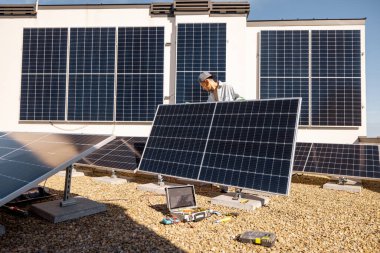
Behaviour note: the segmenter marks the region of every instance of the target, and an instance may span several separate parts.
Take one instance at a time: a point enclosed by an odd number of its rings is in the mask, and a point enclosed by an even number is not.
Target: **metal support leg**
[[[60,206],[63,207],[72,205],[76,204],[76,202],[74,198],[69,199],[71,185],[72,171],[73,167],[71,165],[66,168],[66,171],[65,184],[63,200],[60,202]]]
[[[240,200],[242,196],[242,189],[240,188],[236,188],[235,191],[235,196],[231,199],[236,200]]]
[[[163,178],[163,177],[160,173],[158,176],[158,185],[160,186],[164,186],[165,184]]]

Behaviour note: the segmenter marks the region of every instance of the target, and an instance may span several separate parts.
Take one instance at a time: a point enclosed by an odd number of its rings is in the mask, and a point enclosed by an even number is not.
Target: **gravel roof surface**
[[[329,180],[325,177],[303,176],[294,175],[292,181],[290,197],[278,196],[271,197],[269,205],[252,211],[242,211],[210,204],[210,198],[219,195],[218,188],[209,186],[196,187],[198,206],[213,209],[223,213],[238,212],[238,217],[227,223],[216,224],[212,223],[221,217],[214,216],[196,223],[181,223],[173,225],[164,225],[160,224],[166,210],[166,200],[164,196],[135,190],[138,184],[156,181],[145,178],[138,178],[136,182],[119,185],[111,185],[97,182],[91,177],[73,177],[71,193],[107,204],[108,211],[76,220],[53,224],[32,215],[25,218],[13,216],[0,210],[0,223],[6,227],[6,234],[0,238],[0,252],[309,252],[380,252],[380,182],[364,181],[362,193],[352,193],[322,189],[321,186]],[[271,248],[237,242],[236,236],[248,230],[261,230],[275,233],[277,237],[276,245]],[[55,175],[46,182],[46,186],[61,197],[65,178]]]

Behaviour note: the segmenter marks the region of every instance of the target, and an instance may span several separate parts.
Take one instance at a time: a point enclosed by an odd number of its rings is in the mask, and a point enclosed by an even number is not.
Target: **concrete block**
[[[267,197],[259,196],[247,195],[243,195],[241,199],[239,200],[235,200],[231,199],[236,195],[233,193],[225,193],[227,194],[220,195],[211,199],[211,204],[220,205],[239,209],[248,210],[253,210],[269,203],[269,198]]]
[[[162,186],[157,185],[159,184],[153,183],[148,183],[146,184],[138,185],[137,188],[137,190],[151,192],[161,195],[165,195],[165,188],[167,187],[176,186],[180,186],[180,184],[166,183]]]
[[[85,173],[84,172],[80,172],[74,169],[72,171],[72,177],[80,177],[85,176]],[[58,172],[56,175],[64,177],[66,176],[66,170],[61,170],[63,171]]]
[[[5,227],[1,225],[0,226],[0,236],[4,235],[5,233]]]
[[[61,200],[57,200],[53,201],[34,204],[31,207],[30,211],[43,218],[53,223],[56,223],[65,221],[79,218],[97,213],[106,211],[106,207],[104,204],[100,203],[81,197],[75,197],[76,204],[64,207],[61,207],[60,204]]]
[[[338,184],[337,181],[333,181],[326,183],[323,185],[323,189],[337,190],[341,191],[345,191],[355,193],[360,193],[362,189],[362,185],[361,182],[351,181],[348,182],[343,185],[344,184]]]
[[[126,179],[118,178],[114,177],[116,178],[106,176],[102,177],[96,177],[92,179],[98,182],[110,184],[114,185],[118,185],[128,183],[128,180]]]

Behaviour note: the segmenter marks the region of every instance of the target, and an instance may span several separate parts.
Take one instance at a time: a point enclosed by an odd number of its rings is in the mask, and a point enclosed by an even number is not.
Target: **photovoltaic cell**
[[[23,39],[23,50],[22,67],[21,88],[20,111],[20,120],[65,120],[65,91],[66,87],[67,35],[67,28],[24,28]]]
[[[76,163],[79,164],[90,165],[95,166],[113,168],[127,170],[133,170],[137,168],[139,164],[146,142],[147,138],[145,137],[117,137],[116,139],[110,142],[79,161]]]
[[[77,121],[113,121],[114,117],[113,113],[114,109],[114,86],[115,64],[115,28],[71,28],[70,33],[70,58],[68,102],[68,120]]]
[[[238,187],[279,194],[288,194],[289,190],[294,145],[298,120],[300,99],[281,99],[271,100],[187,104],[177,105],[163,105],[159,107],[139,168],[141,170],[173,176]]]
[[[380,179],[380,173],[379,146],[371,145],[345,144],[336,144],[314,143],[310,144],[302,143],[297,143],[297,147],[296,152],[297,152],[296,156],[300,157],[299,164],[304,166],[295,167],[294,169],[302,172],[349,177],[373,179]],[[309,148],[309,153],[308,157],[300,155],[301,151],[304,155]]]
[[[333,126],[361,126],[361,53],[360,30],[321,30],[319,31],[312,31],[312,124],[324,126],[328,125]]]
[[[309,36],[309,32],[297,30],[275,31],[261,31],[260,54],[260,98],[264,99],[273,98],[279,98],[302,97],[302,101],[300,121],[300,125],[309,125]]]
[[[42,181],[75,162],[92,151],[110,141],[114,137],[102,136],[81,135],[61,134],[35,133],[25,133],[13,132],[0,136],[0,206],[6,203],[25,191],[35,186]]]
[[[303,171],[310,153],[311,147],[312,147],[312,143],[307,143],[297,142],[296,145],[295,153],[294,158],[293,171]]]
[[[152,121],[158,105],[163,103],[163,87],[164,65],[164,27],[129,27],[118,29],[118,62],[116,116],[116,121]]]
[[[204,71],[207,71],[213,74],[214,78],[217,80],[225,81],[226,77],[226,23],[190,23],[188,24],[178,24],[177,33],[177,65],[176,88],[176,103],[193,102],[202,102],[207,101],[208,93],[202,90],[197,80],[200,73]]]

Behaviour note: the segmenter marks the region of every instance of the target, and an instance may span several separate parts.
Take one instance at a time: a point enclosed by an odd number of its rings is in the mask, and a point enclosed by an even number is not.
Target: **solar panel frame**
[[[98,138],[100,142],[83,144],[84,145],[83,150],[75,156],[61,163],[54,167],[50,167],[47,165],[42,164],[18,161],[11,158],[9,160],[6,156],[13,154],[14,156],[18,152],[22,152],[27,153],[33,151],[28,149],[29,145],[40,141],[44,146],[48,143],[53,143],[59,145],[65,144],[62,142],[54,142],[54,134],[42,133],[30,133],[40,135],[40,137],[29,142],[28,139],[23,139],[26,143],[15,148],[11,148],[9,152],[0,156],[0,164],[4,163],[12,165],[11,170],[13,174],[15,169],[22,170],[26,168],[30,171],[23,171],[22,176],[26,179],[23,179],[3,174],[4,168],[9,170],[9,168],[2,167],[0,170],[0,180],[4,184],[11,180],[19,183],[9,194],[9,191],[3,191],[1,194],[7,193],[7,195],[0,195],[0,207],[36,185],[42,181],[57,173],[57,172],[66,168],[82,157],[90,153],[114,139],[114,136],[109,136],[94,135],[93,137]],[[44,170],[36,177],[31,175],[31,168]],[[21,134],[16,132],[9,132],[9,133],[0,137],[9,136],[9,137],[13,134]],[[84,141],[86,137],[92,137],[87,135],[79,137]],[[67,137],[69,135],[59,134],[58,135]],[[14,141],[20,141],[21,139],[17,139]],[[88,149],[84,147],[89,145]],[[54,150],[50,151],[54,153]]]
[[[299,117],[300,110],[301,98],[286,98],[282,99],[274,99],[256,100],[236,101],[231,103],[237,104],[247,102],[277,101],[292,100],[297,100],[297,111],[295,117],[295,123],[294,135],[292,141],[292,145],[291,150],[289,154],[290,155],[289,166],[289,170],[286,176],[288,180],[286,188],[283,193],[274,192],[270,192],[269,189],[265,190],[254,188],[254,189],[255,191],[267,193],[279,195],[288,195],[290,191],[290,184],[291,182],[290,177],[292,173],[292,169],[295,150],[295,142],[298,129],[298,125]],[[202,160],[200,167],[198,170],[198,176],[195,178],[194,176],[188,177],[180,175],[181,176],[165,173],[159,172],[156,168],[156,171],[150,171],[145,169],[141,169],[146,158],[146,153],[149,148],[149,142],[152,137],[151,133],[148,138],[146,146],[144,150],[140,164],[136,171],[143,171],[149,173],[154,173],[172,177],[180,178],[185,179],[194,179],[201,182],[222,184],[224,183],[208,180],[204,180],[200,179],[204,168],[203,165],[207,147],[209,142],[209,138],[211,131],[212,127],[212,121],[209,125],[208,136],[204,148]],[[206,104],[215,104],[212,120],[214,120],[215,111],[218,105],[223,104],[230,103],[232,102],[224,102],[210,103],[204,102],[206,103],[194,103],[178,104],[181,105],[187,105],[191,104],[193,105]],[[238,187],[244,189],[248,189],[252,190],[253,188],[250,188],[234,184],[223,184],[232,187]],[[153,131],[156,121],[158,110],[157,110],[152,130]],[[159,109],[162,106],[166,106],[168,105],[160,105]]]

